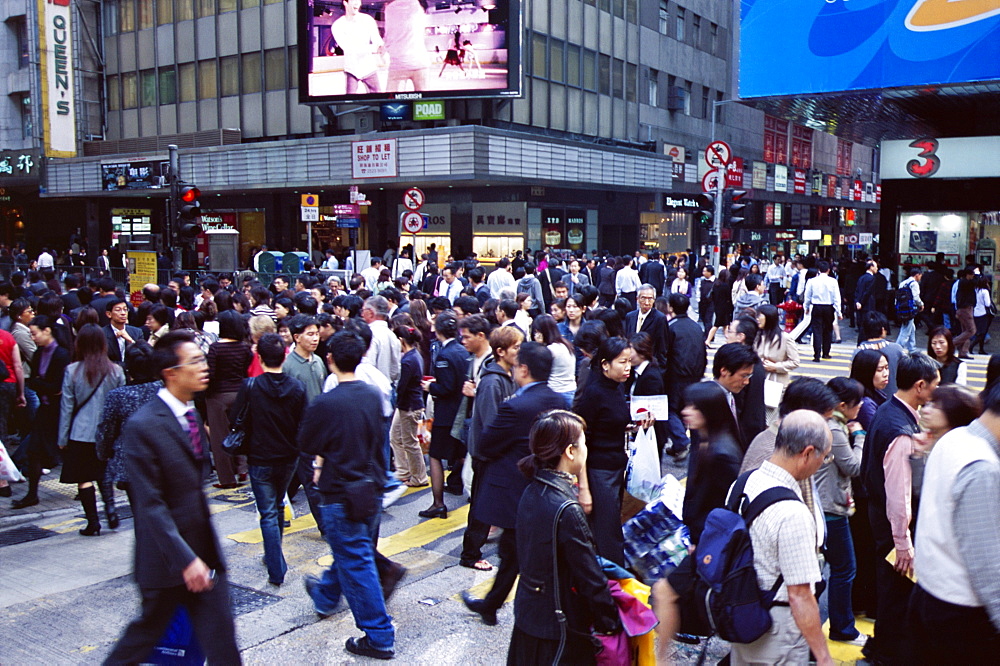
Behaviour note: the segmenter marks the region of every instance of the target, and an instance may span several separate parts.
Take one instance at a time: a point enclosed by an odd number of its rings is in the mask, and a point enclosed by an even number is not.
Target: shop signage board
[[[788,174],[786,165],[775,165],[774,188],[776,192],[787,192],[788,188]]]
[[[427,101],[415,102],[413,106],[413,120],[418,121],[441,120],[445,120],[445,105],[443,101]]]
[[[742,188],[744,184],[744,163],[742,158],[734,156],[728,164],[726,170],[726,186],[733,188]]]
[[[859,241],[858,239],[859,244],[864,245],[870,245],[873,241],[873,234],[869,233],[858,233]]]
[[[77,153],[77,138],[75,112],[76,69],[74,65],[76,58],[72,24],[73,14],[70,0],[37,0],[39,62],[40,66],[42,134],[45,155],[49,157],[74,157]]]
[[[752,188],[762,190],[766,189],[767,181],[767,163],[755,161],[752,164]]]
[[[806,171],[797,168],[794,172],[794,194],[806,194]]]
[[[355,141],[351,142],[352,166],[352,178],[359,179],[397,177],[398,172],[397,161],[398,163],[397,139],[381,139],[377,140]]]
[[[524,233],[526,226],[526,204],[522,202],[499,202],[491,203],[475,202],[473,206],[472,218],[474,234],[506,235],[520,235]]]

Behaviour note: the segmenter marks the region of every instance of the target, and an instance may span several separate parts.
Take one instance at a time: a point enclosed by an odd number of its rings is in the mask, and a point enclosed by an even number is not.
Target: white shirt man
[[[47,249],[43,249],[37,259],[37,264],[39,269],[54,268],[54,261],[53,256],[49,253]]]
[[[488,275],[487,280],[487,285],[490,289],[492,297],[499,300],[503,289],[515,289],[516,283],[510,271],[510,263],[508,259],[504,258],[498,262],[497,268]]]
[[[453,272],[451,268],[446,267],[442,272],[443,280],[438,287],[439,295],[448,298],[449,302],[454,304],[455,300],[460,296],[463,286],[461,282]]]
[[[385,298],[380,296],[373,296],[366,300],[361,311],[362,317],[369,326],[372,334],[372,343],[362,361],[373,365],[392,382],[396,382],[400,374],[401,350],[399,339],[392,333],[388,326],[389,304]]]
[[[361,271],[361,275],[365,280],[368,290],[374,292],[378,281],[381,270],[381,260],[377,258],[373,258],[371,266]]]

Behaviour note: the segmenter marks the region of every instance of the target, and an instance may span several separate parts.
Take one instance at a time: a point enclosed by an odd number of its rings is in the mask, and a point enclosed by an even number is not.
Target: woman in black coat
[[[652,337],[647,333],[641,332],[632,336],[630,342],[632,353],[631,361],[632,371],[630,378],[626,385],[630,398],[636,396],[653,396],[666,395],[663,373],[656,360]],[[666,421],[661,421],[654,424],[654,430],[657,441],[658,460],[662,460],[665,444],[669,437]]]
[[[517,549],[520,573],[514,604],[515,622],[508,654],[507,665],[555,664],[594,664],[595,640],[591,633],[612,634],[623,630],[618,612],[607,586],[607,579],[597,562],[595,548],[583,509],[577,500],[573,482],[585,472],[588,450],[584,433],[585,423],[579,416],[562,410],[554,410],[541,414],[530,432],[531,455],[521,460],[518,467],[531,481],[522,496],[517,513]],[[566,616],[565,625],[557,621],[556,603]]]

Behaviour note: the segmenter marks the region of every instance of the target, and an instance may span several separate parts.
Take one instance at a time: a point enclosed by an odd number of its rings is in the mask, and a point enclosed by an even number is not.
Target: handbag
[[[246,431],[245,426],[249,411],[250,394],[256,378],[249,378],[248,381],[243,403],[240,410],[231,426],[229,433],[226,435],[222,443],[222,448],[228,455],[232,456],[247,455],[245,439]]]
[[[766,407],[775,409],[779,408],[785,386],[775,379],[771,379],[771,375],[768,375],[764,382],[764,403]]]

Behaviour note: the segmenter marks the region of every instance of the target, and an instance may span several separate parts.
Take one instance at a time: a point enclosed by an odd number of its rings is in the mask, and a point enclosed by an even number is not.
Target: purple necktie
[[[201,458],[203,454],[201,435],[197,420],[195,409],[190,409],[185,414],[185,418],[187,423],[189,436],[191,441],[191,445],[196,458]]]

